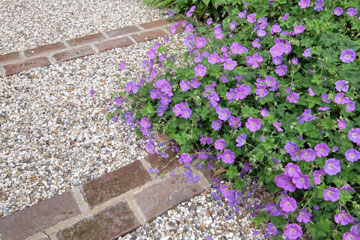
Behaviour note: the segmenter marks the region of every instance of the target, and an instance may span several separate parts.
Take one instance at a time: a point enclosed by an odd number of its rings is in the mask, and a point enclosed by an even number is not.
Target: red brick
[[[117,170],[113,171],[83,185],[84,198],[88,203],[91,207],[104,202],[110,199],[120,195],[132,189],[143,185],[147,182],[151,180],[150,176],[143,166],[139,160],[138,160],[130,164]]]
[[[55,61],[59,62],[65,61],[88,55],[94,54],[95,52],[92,48],[88,46],[83,46],[85,47],[75,48],[77,49],[72,49],[58,53],[54,54],[53,57],[57,60]]]
[[[140,28],[139,28],[135,26],[127,26],[129,27],[125,27],[118,29],[116,29],[111,31],[105,32],[111,37],[115,37],[128,34],[136,32],[141,31]]]
[[[98,240],[110,240],[125,234],[135,229],[141,225],[137,220],[134,214],[129,207],[128,203],[125,201],[123,201],[118,204],[112,207],[107,208],[94,216],[83,220],[77,223],[72,226],[61,231],[57,233],[57,238],[60,240],[91,240],[89,239]]]
[[[93,42],[97,42],[104,39],[105,37],[100,33],[96,33],[98,34],[93,34],[82,37],[80,37],[66,41],[68,42],[70,46],[76,46],[84,44]]]
[[[47,57],[38,57],[40,58],[35,58],[31,59],[16,63],[5,65],[4,68],[6,72],[6,75],[11,75],[28,70],[32,68],[40,67],[49,65],[51,64]]]
[[[166,19],[161,19],[157,20],[150,22],[139,25],[145,29],[149,29],[158,27],[165,26],[171,23]]]
[[[2,218],[0,218],[0,233],[1,239],[22,240],[28,237],[46,229],[58,223],[76,215],[80,213],[77,204],[73,198],[70,192],[68,192],[61,195],[56,196],[52,198],[42,201],[37,204]]]
[[[154,31],[150,31],[137,34],[131,36],[138,42],[143,42],[152,40],[157,38],[166,36],[167,35],[164,31],[160,30],[152,30]]]
[[[104,42],[97,44],[96,45],[96,46],[100,52],[101,52],[116,48],[119,48],[131,45],[133,44],[133,40],[132,42],[128,37],[122,37],[124,38],[120,38]]]
[[[10,52],[12,53],[3,54],[5,55],[0,55],[0,63],[4,63],[6,62],[20,60],[21,58],[19,52]]]
[[[59,42],[57,43],[51,44],[37,47],[32,49],[27,50],[24,52],[26,57],[32,57],[32,56],[41,54],[51,52],[58,50],[60,50],[66,48],[64,44],[65,43]]]
[[[168,210],[172,208],[181,202],[201,193],[204,189],[196,183],[189,183],[187,179],[181,174],[178,174],[173,177],[169,177],[154,185],[150,186],[135,194],[134,193],[134,198],[139,206],[147,221],[152,219]]]

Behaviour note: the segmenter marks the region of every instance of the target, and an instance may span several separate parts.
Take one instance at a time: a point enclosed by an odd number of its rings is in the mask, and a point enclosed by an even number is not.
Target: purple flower
[[[141,127],[146,128],[150,128],[151,126],[151,124],[149,120],[145,117],[144,116],[141,120],[140,125]]]
[[[234,30],[237,25],[237,22],[231,22],[229,28],[231,29],[229,30]]]
[[[290,154],[294,153],[298,151],[298,147],[297,147],[296,143],[292,142],[293,141],[288,141],[288,142],[285,146],[284,148],[287,153]]]
[[[220,154],[221,160],[225,163],[226,163],[230,164],[234,162],[235,156],[233,152],[230,151],[232,150],[227,149],[226,148],[222,154]]]
[[[300,160],[303,160],[307,162],[311,162],[315,160],[316,157],[315,152],[313,149],[309,148],[307,149],[305,149],[300,152],[300,157],[299,155]]]
[[[308,89],[309,93],[310,96],[315,96],[316,95],[316,91],[311,88]]]
[[[182,153],[180,156],[179,161],[180,163],[184,162],[185,163],[190,163],[192,161],[193,157],[193,156],[187,153]]]
[[[230,58],[226,59],[226,60],[224,64],[224,69],[226,70],[230,70],[230,71],[234,69],[235,68],[237,64],[236,61],[235,61]]]
[[[297,217],[297,221],[305,223],[307,223],[311,221],[311,218],[312,214],[306,209],[302,209],[304,210],[300,210],[298,215]]]
[[[182,80],[180,83],[180,87],[182,91],[188,91],[190,88],[190,82],[185,80]]]
[[[213,19],[212,18],[208,18],[210,19],[207,19],[207,24],[210,25],[213,23]]]
[[[306,58],[310,58],[311,56],[310,49],[308,48],[306,49],[305,49],[303,54],[301,55],[304,56]]]
[[[357,223],[350,228],[350,231],[356,234],[360,234],[360,222]]]
[[[236,117],[232,116],[231,118],[230,116],[229,125],[233,128],[240,127],[242,125],[240,117]]]
[[[281,28],[278,24],[274,24],[271,28],[271,34],[273,34],[281,32]]]
[[[335,202],[335,201],[339,200],[340,195],[340,191],[337,188],[331,187],[329,188],[325,190],[324,190],[323,194],[325,202],[326,201],[331,201]]]
[[[324,0],[317,0],[315,3],[314,10],[320,12],[323,10],[324,4]]]
[[[236,147],[240,147],[244,145],[246,140],[246,134],[242,133],[244,134],[242,134],[236,138],[236,143],[237,141]]]
[[[289,16],[289,13],[284,14],[281,18],[281,21],[286,21]]]
[[[286,175],[293,178],[293,177],[297,177],[302,176],[302,174],[299,166],[295,164],[291,163],[288,163],[285,167],[285,175]]]
[[[247,12],[245,9],[243,12],[239,12],[238,14],[238,18],[240,19],[245,18]]]
[[[246,123],[246,127],[250,130],[248,131],[255,132],[261,128],[261,123],[260,119],[249,117]]]
[[[276,57],[272,58],[272,63],[273,61],[274,65],[280,65],[282,63],[282,59],[283,60],[281,56]]]
[[[354,221],[354,220],[348,213],[343,210],[341,212],[337,213],[334,217],[334,219],[336,223],[344,226],[349,224],[350,223]]]
[[[291,103],[297,103],[299,98],[299,94],[295,92],[293,92],[288,96],[287,96],[286,100]]]
[[[223,139],[218,139],[214,144],[216,149],[220,151],[224,149],[226,144],[225,140]]]
[[[349,140],[350,140],[355,143],[359,146],[360,146],[360,128],[354,128],[350,130],[348,134],[348,136]]]
[[[257,39],[253,40],[252,45],[255,49],[256,48],[260,49],[261,48],[261,44],[260,43],[259,44],[260,40],[259,38],[255,38]]]
[[[283,214],[284,212],[280,209],[279,208],[277,205],[271,202],[268,202],[265,209],[267,213],[268,213],[272,216],[279,216]]]
[[[339,129],[342,130],[346,128],[347,127],[346,120],[338,120],[337,123]]]
[[[336,82],[335,83],[335,88],[340,92],[347,92],[349,88],[349,85],[346,85],[349,83],[345,80],[340,80]]]
[[[297,65],[298,63],[298,59],[295,57],[293,57],[292,60],[291,60],[294,65]]]
[[[351,17],[356,16],[358,12],[357,8],[351,8],[353,7],[349,8],[348,7],[346,14]]]
[[[315,170],[313,173],[313,181],[316,182],[314,183],[318,185],[321,184],[321,176],[324,175],[325,175],[325,171],[322,169],[320,170]]]
[[[288,224],[285,229],[284,231],[284,235],[289,239],[291,240],[295,240],[301,237],[303,233],[301,227],[299,225],[295,224]]]
[[[264,37],[266,35],[266,31],[262,30],[258,30],[257,32],[257,36],[260,37]]]
[[[206,44],[206,39],[204,38],[198,38],[195,43],[196,48],[200,49],[203,48]]]
[[[349,97],[348,99],[343,92],[339,92],[341,93],[337,93],[334,99],[334,102],[338,104],[345,104],[349,101]]]
[[[346,232],[348,233],[344,233],[343,238],[343,240],[360,240],[360,235],[357,234],[352,232]]]
[[[242,100],[242,99],[246,98],[249,94],[251,90],[250,86],[248,85],[243,84],[241,85],[237,88],[235,90],[235,98],[238,99]]]
[[[281,57],[284,52],[283,46],[276,44],[272,47],[271,47],[269,51],[273,58],[277,57]]]
[[[214,130],[217,131],[221,129],[222,125],[222,121],[220,120],[215,120],[211,123],[213,124],[211,125]]]
[[[296,188],[301,189],[308,189],[310,186],[309,182],[310,182],[309,176],[307,175],[300,175],[302,176],[294,177],[293,176],[292,182],[295,184]]]
[[[292,182],[292,178],[284,174],[282,174],[275,176],[275,180],[274,178],[275,183],[278,187],[283,189],[287,191],[294,192],[296,189]]]
[[[276,130],[279,132],[283,132],[283,129],[281,127],[282,123],[277,121],[275,121],[274,123],[273,121],[273,126],[278,129]]]
[[[347,184],[343,186],[339,189],[341,190],[345,190],[346,194],[350,193],[348,191],[356,192],[354,191],[356,190],[349,185]]]
[[[343,11],[344,10],[340,7],[336,7],[338,8],[335,8],[333,14],[334,12],[334,15],[338,16],[342,15]]]
[[[352,149],[348,149],[345,153],[345,156],[348,161],[353,162],[357,162],[360,158],[360,152],[355,149],[351,148]]]
[[[317,156],[320,157],[324,157],[328,156],[330,150],[327,144],[325,143],[319,143],[321,144],[317,144],[314,149],[315,149],[316,153]]]
[[[148,141],[145,147],[146,151],[150,154],[154,154],[155,152],[155,145],[152,141]]]
[[[268,91],[266,87],[267,86],[261,85],[259,83],[259,85],[255,91],[255,94],[261,98],[266,97],[264,96],[268,95]]]
[[[337,147],[339,146],[333,146],[332,150],[333,152],[337,152],[339,148]]]
[[[265,108],[260,111],[260,114],[262,117],[266,117],[269,113],[267,109]]]
[[[304,32],[305,28],[303,25],[297,25],[299,26],[295,26],[294,29],[294,33],[296,34],[300,34]]]
[[[321,95],[322,102],[329,103],[332,101],[328,98],[328,94],[325,93]]]
[[[206,67],[201,64],[197,64],[199,65],[195,66],[194,70],[195,72],[195,76],[198,77],[204,77],[206,73],[206,69],[207,71]]]
[[[231,116],[231,111],[230,113],[229,109],[225,108],[220,108],[220,107],[216,109],[216,113],[217,113],[220,120],[227,121]]]
[[[346,49],[341,52],[340,57],[341,61],[345,63],[349,63],[355,60],[356,56],[356,52],[354,50],[348,49]]]
[[[276,67],[275,73],[279,76],[284,76],[286,74],[287,70],[287,65],[280,65]]]
[[[92,89],[90,89],[90,97],[93,97],[94,95],[94,90]]]
[[[186,26],[184,32],[189,34],[194,31],[194,28],[192,24],[190,24]]]
[[[279,230],[276,228],[272,222],[269,222],[267,226],[267,234],[268,232],[271,236],[275,236],[279,234]]]
[[[247,21],[250,23],[255,23],[256,19],[256,13],[251,13],[253,14],[249,14],[247,17]]]
[[[126,70],[124,69],[126,68],[125,61],[121,61],[120,63],[120,67],[122,70]]]
[[[324,171],[329,175],[335,175],[341,171],[341,166],[340,161],[334,158],[332,158],[327,160],[324,167]]]
[[[298,4],[302,9],[306,8],[310,6],[310,0],[300,0],[298,3]]]
[[[346,103],[345,108],[345,109],[347,112],[351,112],[355,110],[355,105],[356,103],[350,100]]]

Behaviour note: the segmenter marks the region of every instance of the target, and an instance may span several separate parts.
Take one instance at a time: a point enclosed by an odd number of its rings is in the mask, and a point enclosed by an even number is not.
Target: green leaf
[[[232,165],[227,169],[226,174],[226,176],[231,180],[239,176],[238,175],[237,167],[233,165]]]

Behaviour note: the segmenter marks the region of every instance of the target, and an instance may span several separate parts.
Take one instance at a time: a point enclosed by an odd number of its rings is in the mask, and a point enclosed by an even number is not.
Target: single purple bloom
[[[338,120],[337,123],[339,129],[342,130],[346,128],[347,126],[346,120]]]
[[[124,69],[126,68],[125,61],[121,61],[120,63],[120,67],[122,70],[126,70]]]
[[[258,30],[257,33],[257,35],[258,37],[262,37],[266,36],[266,31],[262,30]]]
[[[343,210],[341,212],[337,213],[334,217],[334,219],[336,223],[344,226],[349,224],[350,223],[354,221],[354,220],[348,213]]]
[[[234,69],[236,66],[237,64],[238,63],[230,58],[226,59],[226,60],[224,64],[224,69],[226,70],[230,70],[230,71]]]
[[[334,175],[338,174],[341,170],[341,166],[340,161],[334,158],[332,158],[327,160],[324,167],[324,171],[329,175]]]
[[[266,117],[269,113],[267,109],[265,108],[260,111],[260,114],[262,117]]]
[[[210,25],[213,23],[213,19],[212,18],[208,18],[210,19],[207,19],[207,24]]]
[[[150,128],[151,126],[151,124],[149,120],[145,117],[144,116],[141,120],[140,125],[141,127],[146,128]]]
[[[289,16],[289,13],[284,14],[281,18],[281,21],[286,21]]]
[[[348,7],[346,14],[351,17],[356,16],[358,12],[357,8],[354,8],[350,7],[349,9]]]
[[[225,163],[226,163],[230,164],[234,162],[235,156],[233,152],[232,153],[230,149],[225,149],[223,153],[221,155],[221,160]]]
[[[303,25],[297,25],[299,26],[295,26],[294,29],[294,33],[296,34],[300,34],[304,32],[305,28]]]
[[[190,163],[192,161],[193,157],[193,156],[187,153],[182,153],[180,156],[179,162],[182,163],[182,162],[186,163]]]
[[[288,141],[288,142],[285,146],[284,148],[287,153],[290,154],[297,152],[298,150],[297,144],[291,141]]]
[[[334,102],[338,104],[346,104],[349,100],[349,98],[345,96],[345,93],[341,92],[339,93],[337,93],[334,99]]]
[[[339,148],[337,147],[339,146],[333,146],[332,150],[333,152],[337,152]]]
[[[234,22],[230,23],[230,27],[229,25],[230,30],[234,30],[237,25],[237,22]]]
[[[293,57],[291,61],[292,61],[293,65],[297,65],[298,63],[298,59],[295,57]]]
[[[204,38],[198,38],[195,43],[196,48],[200,49],[203,48],[206,44],[206,39]]]
[[[319,143],[321,144],[317,144],[314,149],[315,149],[316,153],[317,156],[320,157],[324,157],[328,156],[330,150],[327,144],[325,143]]]
[[[282,58],[281,56],[277,56],[279,57],[272,58],[272,60],[275,66],[276,65],[280,65],[281,64],[283,59]]]
[[[301,227],[297,224],[288,224],[285,229],[284,231],[284,235],[289,239],[291,240],[295,240],[301,237],[303,233]]]
[[[347,92],[349,88],[348,81],[344,80],[340,80],[336,82],[335,83],[335,88],[340,92]]]
[[[241,147],[245,144],[246,140],[246,134],[242,133],[244,134],[242,134],[236,138],[236,147]]]
[[[359,146],[360,146],[360,128],[354,128],[350,130],[348,134],[348,136],[349,140],[350,140],[355,143]]]
[[[352,232],[356,234],[360,234],[360,222],[359,222],[355,224],[350,228],[350,232]]]
[[[284,197],[280,202],[280,206],[284,212],[288,213],[290,212],[294,212],[296,210],[297,206],[296,200],[294,198],[288,197]]]
[[[287,68],[287,65],[280,65],[276,67],[275,73],[279,76],[284,76],[286,74],[288,66]]]
[[[194,28],[192,24],[190,24],[186,26],[184,32],[189,34],[194,31]]]
[[[312,214],[306,209],[302,209],[304,210],[300,210],[298,215],[297,217],[297,221],[305,223],[307,223],[311,221],[311,218]]]
[[[198,65],[194,67],[195,75],[197,77],[204,77],[206,73],[206,69],[207,71],[206,67],[201,64]]]
[[[356,52],[354,50],[350,49],[346,49],[341,52],[340,57],[341,61],[345,63],[349,63],[355,60],[356,56]]]
[[[238,18],[241,19],[246,17],[246,15],[247,11],[245,9],[243,12],[239,12],[238,14]]]
[[[343,186],[339,189],[341,190],[345,190],[346,194],[349,194],[348,190],[349,191],[351,191],[355,193],[356,192],[355,189],[350,186],[350,185],[347,184]]]
[[[242,125],[241,120],[241,118],[240,117],[236,117],[232,116],[231,118],[230,116],[229,125],[233,128],[240,127]]]
[[[148,141],[145,147],[146,151],[150,154],[154,154],[155,152],[155,145],[152,141]]]
[[[308,89],[309,93],[310,96],[315,96],[316,95],[316,91],[311,88]]]
[[[315,160],[316,156],[315,151],[313,149],[309,148],[307,149],[303,149],[305,150],[300,151],[300,157],[299,155],[300,160],[303,160],[307,162],[311,162]]]
[[[281,28],[278,24],[274,24],[271,28],[271,34],[273,34],[281,32]]]
[[[302,175],[301,170],[299,166],[295,164],[291,163],[288,163],[285,167],[285,173],[284,171],[285,175],[286,175],[292,178],[295,177],[303,176]]]
[[[303,9],[304,9],[310,6],[310,0],[300,0],[298,3],[299,6]]]
[[[190,82],[185,80],[182,80],[180,83],[180,87],[183,92],[184,90],[184,92],[189,90],[190,88]]]
[[[224,139],[218,139],[214,144],[216,149],[220,151],[222,151],[225,147],[226,143]]]
[[[308,175],[300,175],[302,176],[294,177],[292,180],[293,183],[295,184],[296,188],[301,189],[308,189],[310,186],[310,180]]]
[[[287,191],[294,192],[296,189],[292,182],[292,178],[284,174],[280,174],[280,175],[275,176],[274,180],[276,185],[280,188],[281,188]]]
[[[335,8],[333,14],[334,12],[334,15],[338,16],[342,15],[343,11],[344,10],[340,7],[336,7],[338,8]]]
[[[355,110],[356,109],[355,105],[356,103],[350,100],[346,103],[345,108],[345,109],[347,112],[351,112]]]
[[[92,89],[90,89],[90,97],[93,97],[94,95],[94,90]]]
[[[221,129],[222,125],[222,121],[220,120],[214,120],[212,123],[211,127],[212,125],[212,127],[215,131],[219,131]]]
[[[310,58],[311,56],[310,49],[308,48],[306,49],[305,49],[303,54],[301,55],[304,56],[306,58]]]
[[[313,173],[313,180],[317,185],[321,184],[321,176],[326,174],[324,170],[322,169],[320,170],[315,170]]]
[[[246,123],[246,127],[250,130],[248,131],[255,132],[261,128],[261,123],[260,119],[249,117]]]
[[[299,94],[295,92],[293,92],[288,96],[287,96],[286,100],[291,103],[297,103],[299,98]]]
[[[348,233],[344,233],[343,238],[343,240],[360,240],[360,235],[357,234],[353,232],[346,232]]]
[[[324,93],[321,95],[322,102],[329,103],[332,101],[328,98],[328,94]]]
[[[255,23],[256,19],[256,13],[251,13],[253,14],[249,14],[247,17],[247,21],[250,23]]]
[[[220,108],[220,107],[216,109],[216,113],[217,113],[220,120],[227,121],[231,116],[231,111],[230,113],[229,109],[225,108]]]
[[[360,158],[360,152],[355,149],[351,148],[352,149],[348,149],[345,153],[345,157],[348,161],[353,162],[357,162]]]

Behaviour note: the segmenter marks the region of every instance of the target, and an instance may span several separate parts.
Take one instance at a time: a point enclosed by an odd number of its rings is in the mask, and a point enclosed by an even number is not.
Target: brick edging
[[[69,40],[41,46],[31,49],[13,52],[0,55],[0,76],[7,76],[19,73],[33,68],[45,66],[77,58],[86,56],[116,48],[119,48],[142,42],[149,41],[169,34],[168,28],[169,30],[170,22],[166,19],[161,19],[134,26],[129,26],[105,32],[98,33],[76,38]],[[178,31],[182,30],[179,26]]]
[[[39,202],[39,203],[4,217],[0,218],[0,240],[8,239],[17,240],[43,240],[47,239],[70,240],[95,239],[109,240],[124,235],[167,211],[181,202],[191,198],[209,188],[211,171],[205,169],[199,170],[195,169],[196,161],[192,165],[192,169],[195,175],[200,176],[200,182],[190,184],[184,176],[184,167],[179,164],[175,154],[169,154],[168,159],[163,159],[156,155],[149,155],[144,159],[136,161],[117,170],[113,171],[80,186],[76,186],[70,191]],[[166,169],[161,169],[160,175],[151,176],[147,167],[157,168],[166,165]]]

